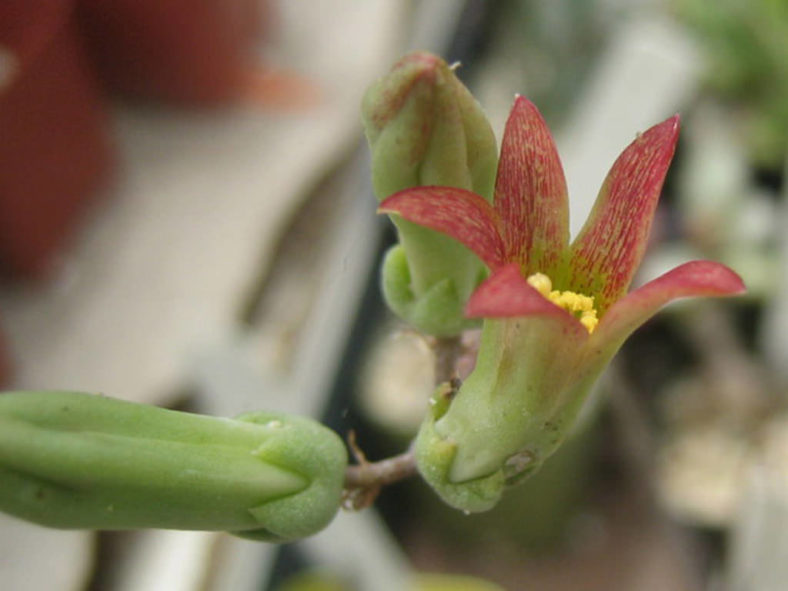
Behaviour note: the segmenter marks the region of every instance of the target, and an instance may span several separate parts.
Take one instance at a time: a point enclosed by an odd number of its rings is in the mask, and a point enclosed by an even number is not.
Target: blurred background
[[[463,64],[457,73],[483,104],[499,137],[515,92],[536,102],[556,135],[569,186],[573,233],[579,229],[613,160],[638,132],[678,112],[683,128],[638,284],[690,258],[708,258],[727,263],[745,279],[749,294],[736,300],[687,302],[672,306],[633,335],[604,377],[576,434],[540,472],[488,514],[465,516],[444,506],[418,479],[386,489],[373,510],[341,514],[324,533],[296,544],[276,548],[215,533],[158,531],[93,533],[50,531],[0,515],[0,588],[107,591],[495,589],[466,578],[442,578],[422,573],[467,575],[513,590],[782,590],[788,577],[788,419],[785,398],[788,370],[788,207],[784,182],[788,156],[788,3],[784,0],[465,0],[320,0],[315,2],[262,0],[2,0],[0,17],[0,380],[5,389],[71,389],[224,416],[264,407],[317,416],[345,435],[352,428],[371,460],[404,450],[417,428],[434,381],[431,349],[384,311],[377,288],[377,264],[394,235],[386,220],[376,218],[358,106],[365,88],[407,50],[426,49]]]

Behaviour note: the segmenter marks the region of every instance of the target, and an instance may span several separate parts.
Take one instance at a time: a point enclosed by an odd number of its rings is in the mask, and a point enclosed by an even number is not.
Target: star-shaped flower
[[[567,191],[563,172],[552,136],[535,106],[523,97],[517,97],[506,125],[501,150],[493,205],[471,191],[440,186],[410,188],[383,200],[380,210],[447,234],[473,250],[490,269],[492,275],[478,287],[467,302],[466,315],[486,319],[477,366],[449,406],[428,419],[422,429],[420,463],[422,473],[450,503],[472,511],[489,506],[489,493],[455,489],[457,484],[493,475],[507,482],[542,462],[566,436],[590,387],[628,335],[670,300],[690,296],[719,296],[740,293],[745,287],[737,274],[721,264],[707,261],[687,262],[630,293],[626,292],[642,259],[661,188],[678,140],[679,120],[677,115],[638,135],[613,164],[587,222],[573,242],[569,241]]]

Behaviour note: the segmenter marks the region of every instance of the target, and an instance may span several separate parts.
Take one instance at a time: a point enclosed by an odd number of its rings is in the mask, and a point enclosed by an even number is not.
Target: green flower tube
[[[250,413],[231,420],[162,409],[90,394],[66,392],[13,392],[0,394],[0,510],[38,524],[58,528],[113,529],[159,528],[193,530],[225,530],[244,537],[277,542],[300,538],[318,532],[330,522],[339,507],[347,458],[343,443],[335,433],[310,419],[273,412]]]
[[[448,504],[469,512],[485,511],[496,505],[505,489],[518,483],[537,470],[568,436],[589,390],[614,351],[591,355],[584,359],[575,355],[573,339],[556,330],[551,320],[530,317],[526,322],[521,319],[485,319],[476,367],[457,393],[447,392],[445,387],[436,392],[429,412],[417,437],[415,452],[421,474]]]
[[[402,58],[388,74],[370,87],[363,100],[362,111],[365,130],[372,156],[372,180],[379,201],[405,188],[427,185],[444,185],[474,191],[491,201],[497,161],[496,141],[488,121],[478,104],[447,64],[436,56],[423,52],[415,52]],[[463,308],[470,294],[484,276],[485,266],[464,246],[430,229],[395,218],[400,243],[387,254],[383,267],[383,293],[389,307],[412,326],[426,333],[444,336],[456,334],[475,322],[463,317]]]

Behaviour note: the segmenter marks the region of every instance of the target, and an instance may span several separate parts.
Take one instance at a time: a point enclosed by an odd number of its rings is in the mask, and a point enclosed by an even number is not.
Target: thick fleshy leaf
[[[505,128],[497,176],[494,202],[503,224],[503,236],[507,247],[506,261],[519,261],[527,276],[538,271],[550,275],[561,262],[568,243],[568,210],[566,182],[553,138],[537,108],[525,98],[517,96]]]
[[[745,291],[745,285],[736,273],[724,265],[714,262],[701,260],[686,263],[666,273],[629,294],[610,307],[592,336],[593,341],[604,343],[603,347],[612,346],[618,347],[623,340],[655,314],[663,305],[675,299],[698,296],[710,297],[736,295]]]
[[[576,318],[563,309],[549,301],[526,281],[516,263],[511,263],[497,270],[476,289],[470,298],[466,307],[466,316],[473,318],[477,317],[490,318],[509,318],[533,316],[550,317],[560,322],[565,333],[580,336],[587,336],[587,331]]]
[[[490,204],[480,196],[472,192],[461,189],[448,187],[429,186],[406,189],[383,200],[378,208],[379,213],[396,214],[407,220],[446,234],[463,244],[479,256],[486,265],[494,270],[504,264],[504,245],[499,229],[498,215]]]
[[[594,296],[597,308],[601,314],[625,293],[642,259],[655,210],[665,177],[674,152],[679,130],[679,117],[676,115],[641,134],[617,159],[604,182],[590,216],[571,248],[569,289]]]

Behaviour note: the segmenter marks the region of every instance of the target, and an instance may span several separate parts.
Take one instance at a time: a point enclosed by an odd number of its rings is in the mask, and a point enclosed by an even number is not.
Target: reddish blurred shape
[[[239,104],[265,111],[293,112],[315,107],[323,100],[323,89],[314,81],[287,70],[280,70],[273,68],[258,68],[247,73],[243,88],[239,98]]]
[[[3,0],[0,4],[0,158],[0,266],[4,271],[26,276],[41,276],[49,269],[53,255],[69,238],[86,203],[106,178],[111,162],[111,153],[106,135],[104,110],[78,40],[70,3],[63,0]]]
[[[251,51],[262,34],[262,24],[268,15],[263,1],[253,0],[78,0],[78,14],[89,49],[100,78],[107,87],[128,96],[202,106],[226,103],[239,97],[247,79],[248,72],[258,61]]]

